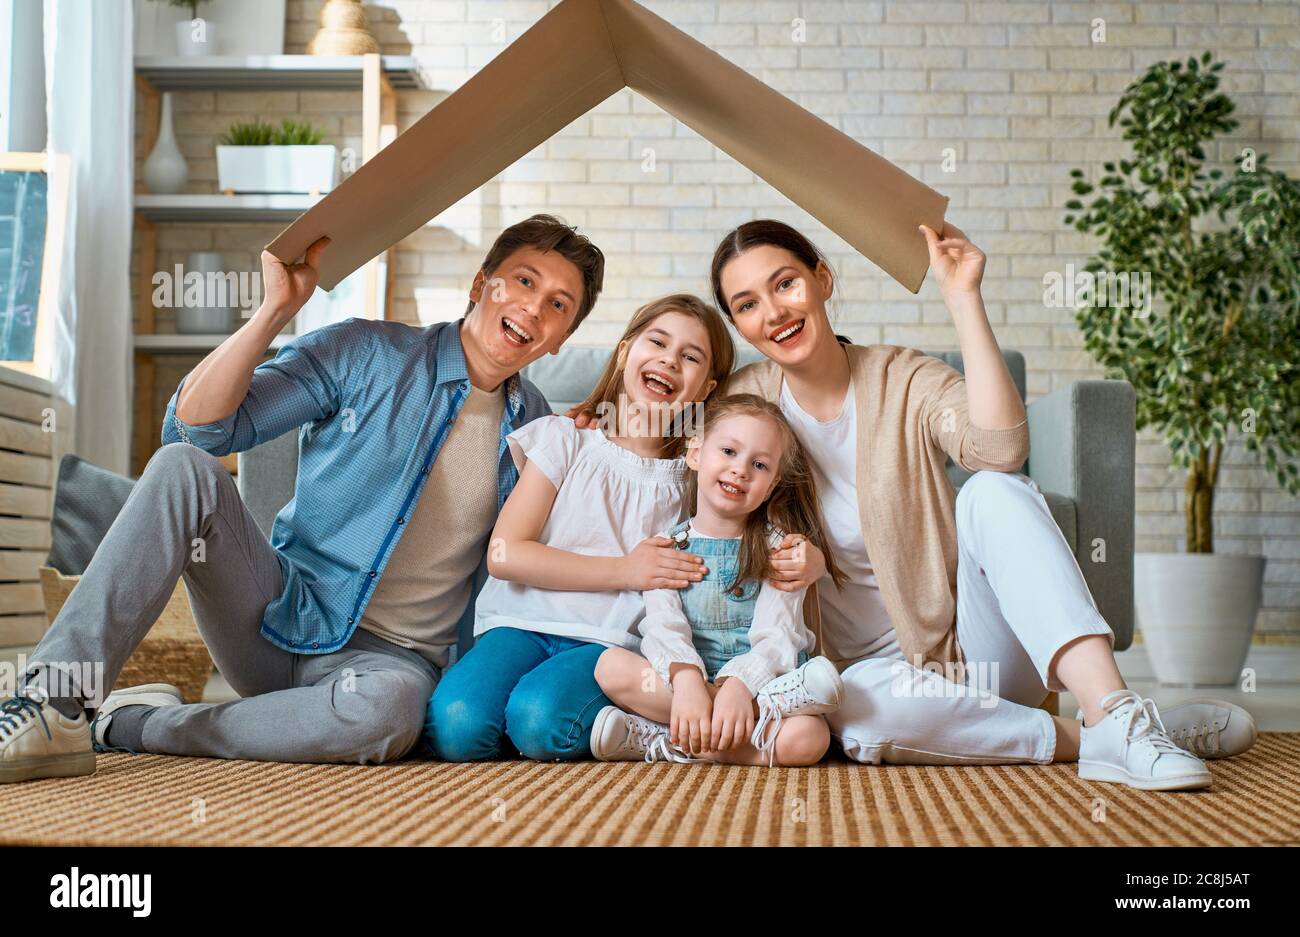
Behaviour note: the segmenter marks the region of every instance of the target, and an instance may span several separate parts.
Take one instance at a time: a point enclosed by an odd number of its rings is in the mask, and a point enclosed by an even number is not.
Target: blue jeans
[[[591,757],[589,741],[596,714],[612,702],[604,695],[594,677],[596,661],[605,649],[604,645],[500,626],[481,635],[469,652],[446,671],[429,700],[423,735],[435,758],[456,762],[481,761],[499,756],[506,740],[524,757],[548,761],[584,759]]]

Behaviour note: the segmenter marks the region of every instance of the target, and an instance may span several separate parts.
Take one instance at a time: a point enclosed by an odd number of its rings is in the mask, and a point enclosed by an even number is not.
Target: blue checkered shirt
[[[462,320],[418,328],[395,322],[351,318],[299,336],[254,370],[247,394],[235,414],[217,422],[193,426],[176,419],[175,410],[184,379],[166,407],[162,443],[187,442],[216,455],[243,451],[295,429],[299,430],[299,463],[294,498],[277,514],[270,539],[283,568],[284,592],[265,609],[261,633],[275,645],[296,653],[324,654],[341,648],[353,634],[451,426],[471,389],[459,328]],[[516,374],[506,380],[497,467],[498,512],[519,477],[507,449],[506,434],[552,410],[536,387]],[[483,578],[485,559],[481,559],[475,585]],[[461,619],[472,613],[472,600]]]

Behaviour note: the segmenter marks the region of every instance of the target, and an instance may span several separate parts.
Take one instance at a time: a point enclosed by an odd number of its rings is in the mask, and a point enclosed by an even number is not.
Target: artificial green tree
[[[1230,432],[1239,432],[1290,494],[1300,493],[1297,456],[1300,451],[1300,182],[1265,166],[1266,156],[1243,150],[1230,173],[1205,168],[1207,144],[1236,127],[1233,102],[1218,89],[1221,64],[1207,52],[1199,59],[1156,63],[1124,91],[1108,119],[1131,145],[1132,157],[1102,164],[1105,172],[1094,186],[1078,168],[1071,172],[1076,195],[1098,194],[1086,207],[1078,199],[1067,202],[1066,223],[1100,238],[1102,247],[1084,266],[1095,274],[1134,271],[1151,274],[1152,310],[1148,313],[1110,305],[1096,292],[1074,312],[1087,348],[1111,377],[1127,379],[1137,391],[1137,426],[1160,429],[1176,463],[1186,469],[1186,550],[1204,553],[1213,552],[1213,502],[1222,454]]]

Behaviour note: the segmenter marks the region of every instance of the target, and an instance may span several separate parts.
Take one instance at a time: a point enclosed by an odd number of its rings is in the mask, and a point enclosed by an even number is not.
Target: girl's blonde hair
[[[711,431],[725,418],[736,415],[747,415],[770,420],[779,428],[783,442],[783,451],[776,471],[777,479],[769,496],[746,520],[741,540],[737,577],[726,587],[729,591],[748,579],[766,579],[772,572],[767,531],[768,524],[775,526],[782,534],[801,533],[824,554],[827,571],[837,587],[842,588],[847,578],[835,562],[822,519],[811,461],[791,426],[778,406],[757,395],[745,393],[721,396],[707,404],[699,437],[701,446],[705,444]],[[690,472],[687,484],[686,503],[694,509],[699,493],[697,472]]]
[[[706,400],[724,386],[733,368],[735,353],[732,340],[722,316],[705,301],[691,294],[677,293],[654,300],[636,310],[619,342],[626,341],[629,346],[662,314],[674,312],[693,317],[702,323],[709,340],[710,376],[717,384]],[[620,401],[627,395],[623,379],[625,357],[616,350],[610,357],[591,394],[575,408],[577,412],[597,415],[612,408],[617,417]],[[688,433],[683,427],[684,421],[679,417],[666,427],[660,457],[675,458],[683,454]]]

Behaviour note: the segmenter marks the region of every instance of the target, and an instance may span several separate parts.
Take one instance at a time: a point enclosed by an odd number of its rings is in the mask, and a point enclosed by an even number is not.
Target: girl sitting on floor
[[[826,568],[838,587],[843,577],[827,548],[810,461],[779,408],[753,394],[720,397],[706,405],[702,432],[688,442],[686,461],[692,471],[686,499],[694,514],[666,534],[682,548],[704,557],[708,574],[684,588],[646,591],[640,655],[623,647],[610,647],[597,661],[596,680],[613,703],[597,715],[590,744],[599,760],[691,761],[699,759],[738,764],[810,765],[822,759],[829,745],[829,731],[822,714],[836,710],[844,688],[835,667],[825,657],[807,658],[816,641],[802,620],[805,589],[781,591],[768,584],[769,548],[782,542],[785,531],[802,531],[823,554]]]

